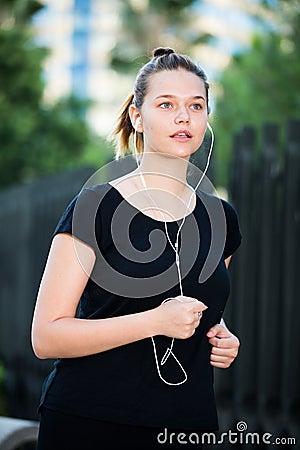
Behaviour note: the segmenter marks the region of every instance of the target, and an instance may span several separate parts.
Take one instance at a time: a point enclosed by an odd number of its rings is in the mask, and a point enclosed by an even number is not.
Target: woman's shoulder
[[[79,193],[75,198],[76,200],[74,206],[74,214],[78,217],[93,217],[100,214],[106,216],[109,212],[117,207],[120,201],[120,197],[116,190],[110,182],[102,182],[104,183],[89,185],[91,186],[84,186]]]
[[[105,194],[111,187],[110,183],[108,182],[103,182],[103,183],[87,185],[87,184],[82,188],[77,197],[83,196],[85,195],[89,195],[93,196],[94,194],[98,195]]]
[[[227,219],[231,216],[235,216],[237,215],[237,211],[235,207],[231,201],[226,198],[222,197],[218,195],[198,190],[197,189],[197,194],[200,199],[206,208],[215,209],[213,210],[219,209],[223,211]]]

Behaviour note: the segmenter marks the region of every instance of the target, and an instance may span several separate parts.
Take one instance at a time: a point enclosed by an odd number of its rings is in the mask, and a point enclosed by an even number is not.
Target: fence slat
[[[260,182],[258,188],[260,195],[257,202],[260,234],[258,236],[259,251],[257,263],[258,267],[257,297],[258,303],[256,318],[258,325],[257,330],[258,334],[257,345],[258,361],[257,359],[258,385],[257,397],[260,427],[272,432],[279,429],[279,419],[275,421],[275,417],[279,410],[278,392],[280,384],[280,374],[277,369],[278,361],[278,344],[274,345],[277,339],[280,322],[281,301],[280,294],[280,247],[278,237],[280,233],[278,215],[278,202],[279,146],[279,130],[277,125],[266,124],[263,129],[262,151],[260,157],[261,161]]]
[[[282,255],[283,264],[282,271],[282,303],[281,330],[283,346],[281,370],[282,378],[281,394],[282,410],[282,418],[287,428],[292,428],[294,432],[300,433],[299,416],[300,418],[300,382],[299,333],[300,302],[299,301],[299,274],[300,230],[300,120],[290,120],[288,124],[285,159],[284,198],[282,213],[284,221]]]

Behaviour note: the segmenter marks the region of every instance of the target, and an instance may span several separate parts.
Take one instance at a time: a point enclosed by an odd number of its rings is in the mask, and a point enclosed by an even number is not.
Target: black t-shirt
[[[185,340],[175,339],[173,349],[164,365],[160,363],[171,343],[171,338],[164,336],[155,336],[153,340],[145,339],[97,354],[84,357],[58,359],[53,370],[44,382],[41,404],[58,411],[120,423],[147,426],[205,430],[217,430],[218,422],[213,387],[213,369],[210,363],[210,345],[206,336],[207,331],[221,319],[230,290],[229,275],[224,262],[240,245],[241,237],[236,211],[229,203],[214,196],[198,191],[195,210],[186,217],[180,233],[179,249],[183,294],[201,300],[208,306],[194,335]],[[93,248],[96,255],[96,263],[80,300],[78,317],[92,320],[130,314],[155,308],[168,298],[180,295],[180,290],[174,250],[166,238],[165,223],[154,219],[144,214],[123,198],[119,191],[108,183],[102,183],[82,190],[71,202],[62,216],[54,232],[72,234]],[[170,240],[174,244],[181,221],[167,222],[167,230]],[[181,385],[186,373],[187,379]]]

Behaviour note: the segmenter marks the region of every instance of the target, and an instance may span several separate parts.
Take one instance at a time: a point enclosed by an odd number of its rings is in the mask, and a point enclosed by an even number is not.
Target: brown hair
[[[152,51],[152,59],[141,68],[138,73],[135,81],[133,93],[129,95],[122,106],[118,121],[113,133],[114,136],[119,135],[119,141],[115,159],[125,155],[129,148],[130,137],[135,131],[132,125],[129,114],[129,108],[132,103],[139,109],[142,107],[149,83],[149,79],[151,75],[165,70],[174,70],[183,69],[200,77],[204,83],[206,91],[206,96],[207,108],[209,112],[208,96],[209,86],[206,74],[202,68],[191,60],[188,56],[176,53],[172,48],[159,47]],[[143,134],[136,132],[136,147],[139,154],[143,152]]]

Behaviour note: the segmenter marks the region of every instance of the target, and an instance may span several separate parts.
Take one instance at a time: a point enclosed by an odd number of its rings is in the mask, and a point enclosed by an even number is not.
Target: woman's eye
[[[168,109],[172,107],[171,103],[167,102],[163,102],[165,103],[160,104],[160,108],[164,109]]]
[[[199,110],[201,110],[202,109],[202,105],[200,104],[193,104],[192,107],[192,109]]]

